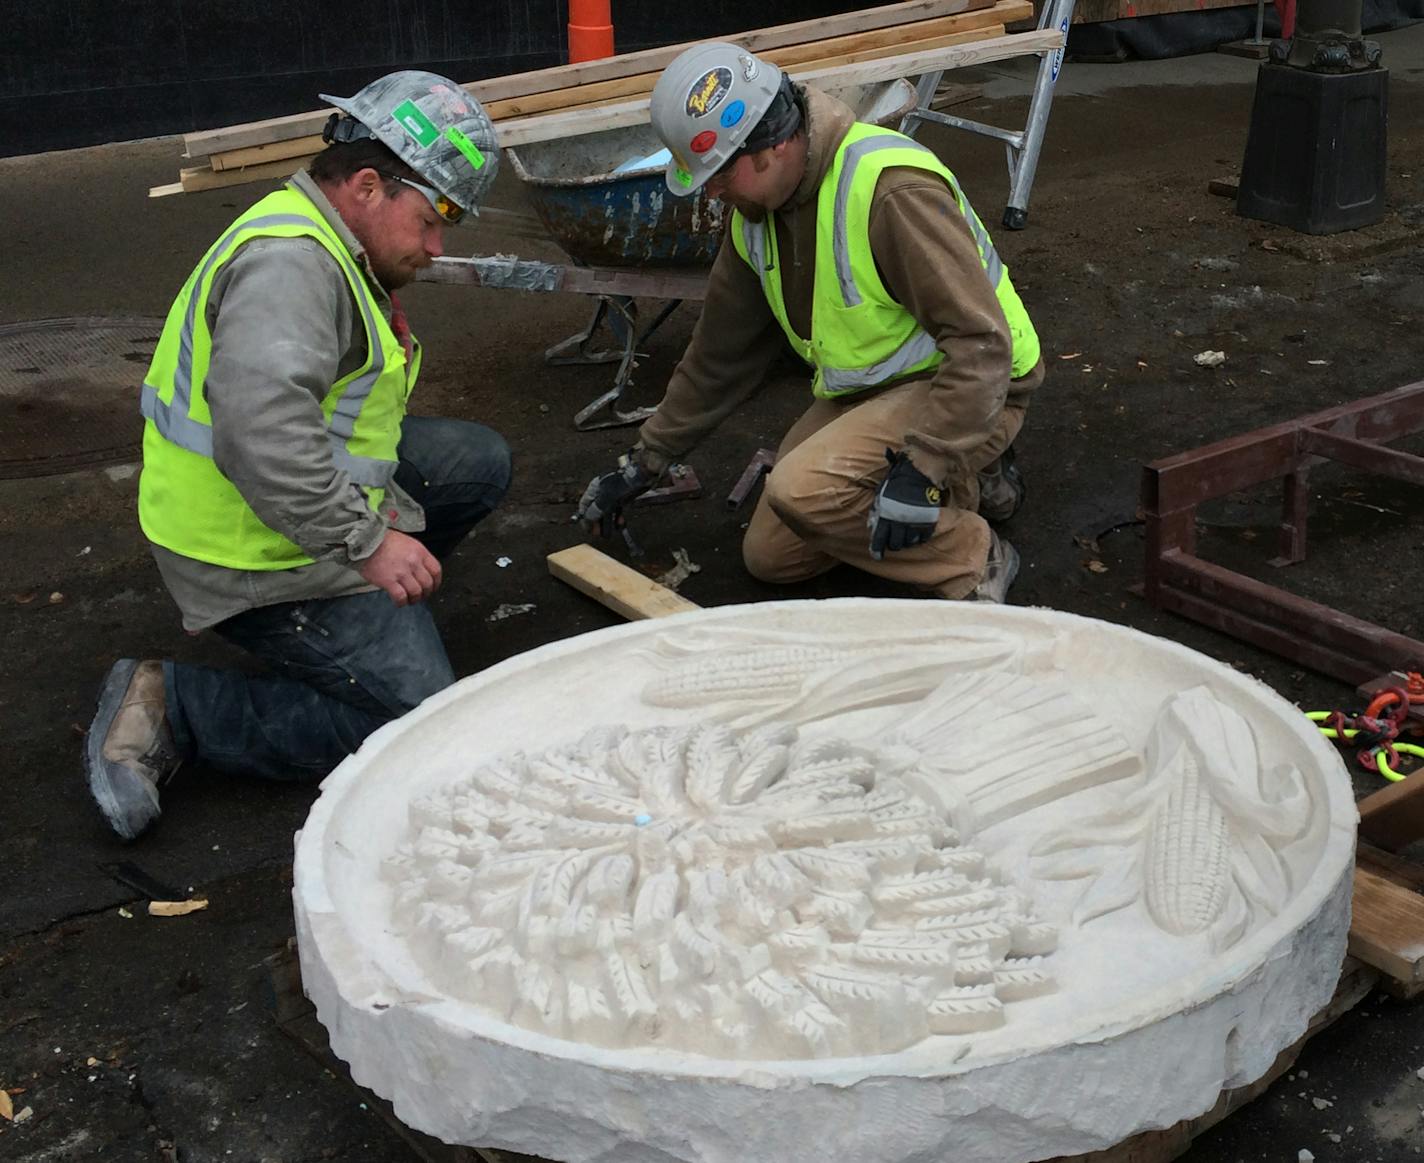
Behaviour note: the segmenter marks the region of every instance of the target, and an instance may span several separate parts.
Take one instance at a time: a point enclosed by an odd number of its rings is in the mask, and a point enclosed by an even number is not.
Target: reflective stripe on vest
[[[851,223],[851,204],[858,182],[877,181],[883,165],[864,175],[860,163],[878,151],[897,149],[923,156],[923,168],[945,179],[980,251],[981,266],[996,294],[1013,336],[1012,376],[1027,374],[1040,358],[1037,336],[988,233],[973,210],[953,174],[927,148],[901,134],[856,123],[841,144],[827,181],[835,180],[833,192],[824,183],[817,200],[817,270],[830,265],[835,271],[834,291],[817,278],[813,295],[811,340],[798,337],[787,319],[776,254],[774,214],[755,224],[736,211],[733,216],[733,242],[741,257],[758,273],[766,299],[794,348],[817,369],[814,393],[823,397],[855,393],[939,364],[943,357],[934,338],[880,287],[862,222]],[[838,308],[854,311],[859,308],[885,316],[880,333],[825,334]],[[856,276],[856,247],[863,248],[861,271],[875,280],[876,292],[869,301]],[[859,193],[867,214],[873,189]],[[851,317],[833,321],[837,329],[849,326]]]
[[[240,237],[277,227],[312,227],[311,217],[292,214],[272,214],[239,221],[213,246],[194,277],[180,336],[172,399],[165,404],[155,386],[145,381],[141,392],[140,411],[168,441],[206,458],[213,458],[212,426],[192,418],[194,329],[196,314],[202,297],[196,291],[205,286],[215,267],[228,257]],[[376,309],[365,281],[343,248],[328,248],[342,267],[362,315],[368,340],[370,366],[351,380],[337,402],[326,426],[334,462],[360,486],[383,489],[388,486],[397,462],[353,455],[347,446],[354,433],[359,414],[384,369],[385,359],[375,320]]]
[[[858,305],[862,300],[851,271],[851,259],[846,223],[846,209],[855,175],[861,159],[871,152],[892,148],[917,150],[929,156],[938,167],[938,160],[928,148],[908,137],[877,134],[854,142],[846,148],[835,197],[834,241],[837,277],[846,306]],[[1003,264],[987,232],[970,205],[953,174],[946,169],[948,182],[979,250],[982,263],[991,286],[997,291],[1003,272]]]
[[[359,367],[329,385],[318,402],[332,463],[348,475],[373,511],[380,511],[397,466],[398,447],[407,398],[418,376],[422,353],[412,336],[406,348],[381,313],[378,291],[367,282],[351,250],[309,197],[291,185],[267,196],[230,226],[197,265],[170,309],[142,392],[141,409],[145,417],[144,467],[139,486],[139,519],[148,540],[183,556],[229,569],[267,571],[295,568],[311,563],[313,557],[258,515],[234,483],[217,467],[206,387],[214,348],[207,312],[210,297],[225,265],[239,255],[247,242],[264,239],[306,239],[319,245],[337,264],[365,333],[366,354]]]

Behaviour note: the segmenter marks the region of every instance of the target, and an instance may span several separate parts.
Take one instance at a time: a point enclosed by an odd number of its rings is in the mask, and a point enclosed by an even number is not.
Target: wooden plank
[[[1031,0],[1002,1],[988,8],[851,35],[821,37],[810,42],[765,51],[762,56],[781,67],[848,54],[890,55],[897,50],[908,51],[911,43],[927,49],[948,42],[938,39],[962,32],[990,27],[1033,15]],[[487,103],[484,109],[493,120],[592,104],[651,92],[661,71],[648,71],[610,80],[576,85]],[[865,55],[854,59],[871,59]]]
[[[285,179],[304,167],[307,158],[290,158],[240,168],[216,172],[204,166],[180,169],[180,184],[184,193],[199,192],[262,180]],[[150,196],[156,196],[154,190],[150,190]]]
[[[314,134],[264,145],[248,147],[211,155],[209,161],[209,169],[219,171],[286,159],[306,158],[326,148],[320,134]]]
[[[912,0],[905,2],[708,38],[733,42],[759,54],[775,48],[821,38],[871,31],[943,16],[989,8],[994,0]],[[480,82],[470,90],[483,100],[485,92],[492,99],[524,95],[627,76],[638,72],[659,71],[695,41],[625,54],[602,60],[562,66]]]
[[[1399,782],[1392,783],[1360,800],[1357,805],[1360,816],[1359,835],[1370,843],[1388,851],[1395,851],[1416,840],[1424,838],[1424,769]]]
[[[1033,53],[1048,52],[1062,46],[1063,36],[1056,28],[1028,33],[1003,35],[925,51],[841,65],[789,68],[794,79],[818,84],[850,85],[864,84],[985,63]],[[648,121],[648,96],[641,96],[624,102],[502,121],[499,126],[501,146],[513,146],[639,124]]]
[[[902,30],[906,35],[888,43],[883,32],[813,42],[768,54],[775,64],[788,68],[831,67],[905,53],[924,51],[1004,35],[1004,22],[1032,14],[1031,0],[1001,0],[994,8],[909,26]],[[653,72],[616,80],[490,103],[485,110],[496,124],[515,117],[572,110],[617,99],[650,94],[660,74]],[[324,148],[320,135],[309,135],[289,140],[210,153],[208,166],[216,172],[290,158],[304,161]]]
[[[587,544],[582,544],[548,555],[547,562],[553,575],[630,620],[653,618],[702,608]]]
[[[1366,843],[1357,843],[1356,860],[1357,867],[1363,867],[1385,879],[1415,892],[1424,893],[1424,865],[1395,855]]]
[[[911,0],[907,2],[710,38],[729,40],[757,52],[824,36],[847,34],[989,7],[993,0]],[[492,101],[662,69],[694,41],[674,45],[585,62],[468,83],[464,87],[481,101]],[[317,110],[184,135],[187,156],[194,158],[247,146],[257,146],[319,132],[331,110]]]
[[[889,57],[841,66],[819,66],[805,70],[793,67],[789,71],[796,80],[818,85],[833,78],[836,85],[845,86],[891,80],[987,63],[1019,56],[1053,51],[1064,44],[1064,36],[1057,28],[1039,31],[1000,35],[955,46]]]
[[[1017,56],[1050,51],[1062,46],[1064,36],[1056,29],[1000,35],[1000,26],[964,34],[966,42],[875,59],[839,63],[819,62],[787,69],[795,79],[812,83],[849,86],[992,62]],[[503,120],[497,126],[501,147],[516,146],[645,123],[648,119],[649,96],[643,95],[625,101]],[[285,163],[266,163],[238,171],[215,172],[205,166],[182,171],[183,192],[220,188],[270,177],[284,177],[302,166],[307,159],[297,158]],[[172,192],[171,186],[151,188],[150,197]],[[282,164],[290,164],[284,174]]]
[[[1355,874],[1352,921],[1349,938],[1350,955],[1378,969],[1407,997],[1424,990],[1424,896],[1367,868],[1356,867]]]

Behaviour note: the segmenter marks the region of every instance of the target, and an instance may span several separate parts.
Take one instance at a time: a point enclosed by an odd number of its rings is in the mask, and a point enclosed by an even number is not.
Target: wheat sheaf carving
[[[934,1034],[963,1034],[1001,1024],[1006,1003],[1054,988],[1045,959],[1057,937],[1016,889],[998,883],[943,809],[917,794],[902,765],[884,765],[874,749],[834,738],[802,739],[795,727],[767,725],[742,733],[721,724],[672,728],[593,730],[574,745],[485,763],[469,777],[412,803],[410,840],[384,866],[393,887],[393,914],[417,959],[440,988],[520,1026],[577,1041],[607,1046],[652,1046],[740,1058],[794,1058],[892,1053]]]

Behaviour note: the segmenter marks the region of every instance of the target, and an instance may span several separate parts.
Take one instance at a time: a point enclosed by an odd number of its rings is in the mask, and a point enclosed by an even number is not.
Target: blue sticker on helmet
[[[734,100],[721,115],[720,122],[725,129],[736,125],[743,117],[745,113],[745,103],[741,100]]]

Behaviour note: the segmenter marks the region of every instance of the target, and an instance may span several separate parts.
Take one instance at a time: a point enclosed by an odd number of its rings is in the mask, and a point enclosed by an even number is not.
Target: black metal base
[[[1282,225],[1310,234],[1331,234],[1377,223],[1385,213],[1388,70],[1379,68],[1330,75],[1266,61],[1260,66],[1237,202],[1238,214]]]

